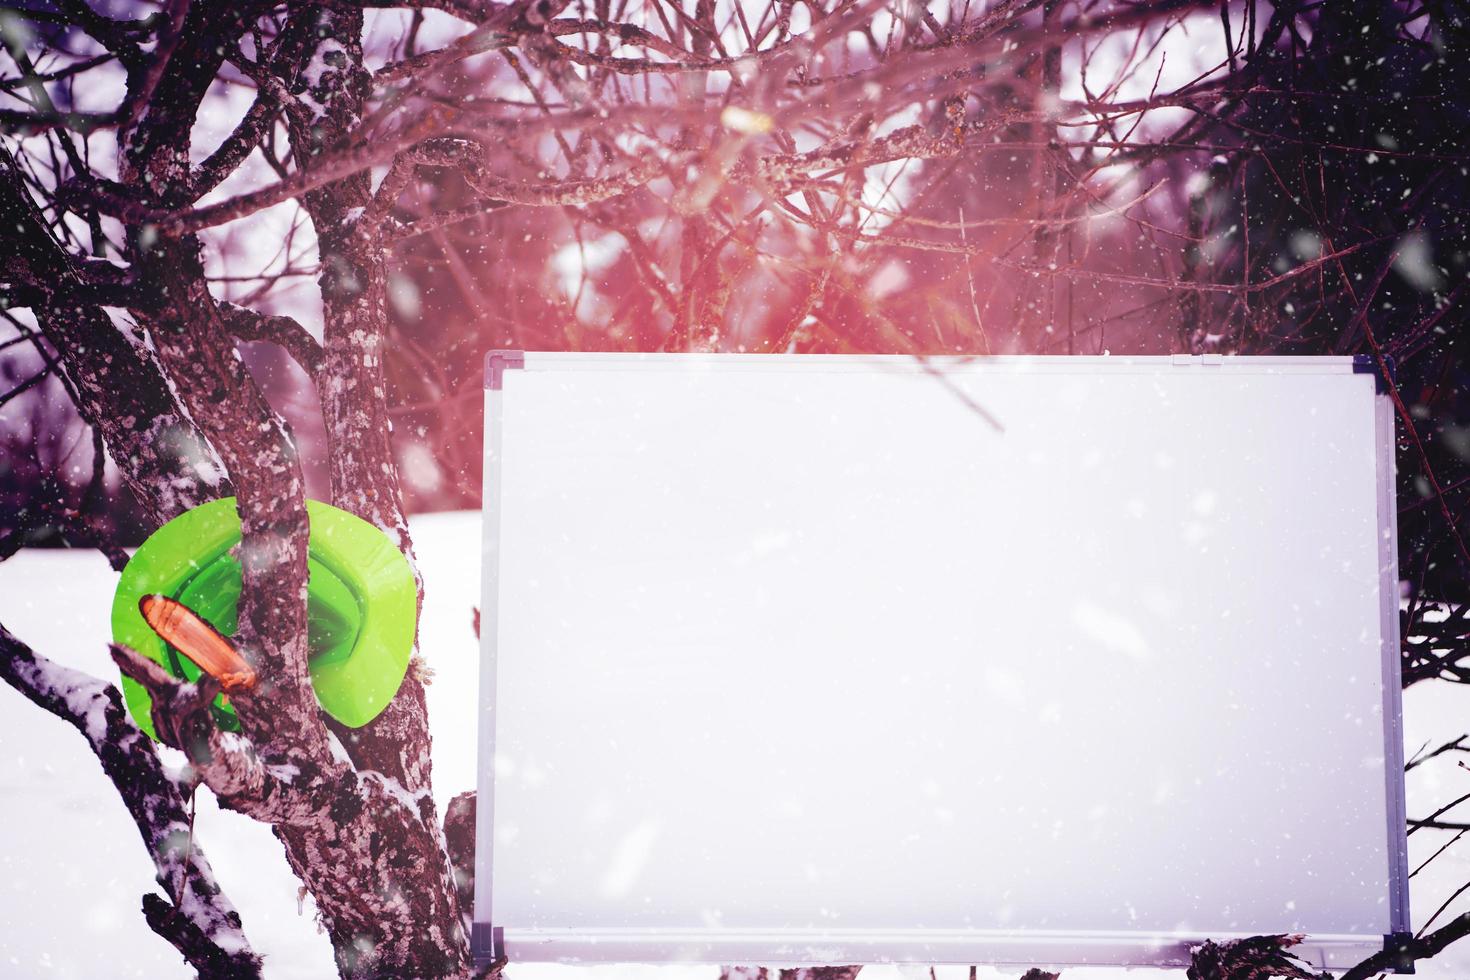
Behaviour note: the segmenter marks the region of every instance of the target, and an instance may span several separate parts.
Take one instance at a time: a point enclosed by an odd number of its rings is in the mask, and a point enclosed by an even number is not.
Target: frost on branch
[[[57,664],[37,654],[0,625],[0,677],[36,704],[72,725],[82,734],[120,795],[153,860],[163,895],[150,893],[143,896],[143,914],[155,932],[175,946],[202,977],[214,980],[258,978],[261,964],[245,936],[239,915],[222,891],[198,841],[193,838],[191,807],[193,784],[166,769],[149,739],[130,722],[116,688],[88,675]]]

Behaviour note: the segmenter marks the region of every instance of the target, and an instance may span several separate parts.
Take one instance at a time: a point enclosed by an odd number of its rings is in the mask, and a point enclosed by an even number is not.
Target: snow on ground
[[[190,974],[174,951],[149,931],[139,910],[141,894],[154,888],[153,871],[130,821],[80,736],[0,683],[0,794],[5,817],[0,845],[0,978],[186,978]],[[440,805],[474,784],[477,648],[471,625],[479,587],[479,515],[468,513],[422,516],[412,522],[427,590],[421,634],[424,652],[436,675],[427,693],[434,732],[435,795]],[[317,980],[335,975],[328,943],[316,928],[312,901],[301,898],[275,839],[262,825],[218,809],[206,791],[199,794],[196,833],[274,980]],[[111,680],[116,676],[105,647],[115,573],[93,552],[27,551],[0,565],[0,622],[47,657]],[[1425,743],[1437,745],[1470,730],[1470,690],[1443,684],[1419,685],[1406,693],[1406,746],[1410,755]],[[1416,928],[1470,877],[1469,836],[1411,881]],[[527,967],[510,970],[516,980],[713,980],[713,967]],[[1470,790],[1470,774],[1449,754],[1414,770],[1409,777],[1409,812],[1421,816]],[[1453,980],[1470,975],[1470,939],[1418,972],[1425,980]],[[1106,977],[1181,977],[1181,972],[1072,969],[1064,974],[1071,980],[1099,980]],[[1411,836],[1411,868],[1430,856],[1450,835],[1427,832]],[[927,968],[875,968],[864,970],[864,980],[929,977]],[[1463,896],[1440,916],[1439,923],[1470,906]],[[940,967],[937,980],[960,980],[965,970]],[[981,969],[982,980],[1019,974]]]

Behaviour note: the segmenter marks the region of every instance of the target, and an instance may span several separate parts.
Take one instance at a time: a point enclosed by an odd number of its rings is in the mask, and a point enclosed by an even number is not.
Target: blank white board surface
[[[1391,412],[1352,358],[914,358],[910,357],[494,354],[487,368],[482,705],[475,916],[476,954],[528,961],[882,962],[1182,964],[1193,942],[1262,933],[1305,932],[1304,956],[1319,966],[1345,967],[1406,929]]]

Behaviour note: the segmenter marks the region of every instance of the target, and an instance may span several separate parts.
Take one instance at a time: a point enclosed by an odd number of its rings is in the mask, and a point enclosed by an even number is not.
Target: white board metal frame
[[[501,439],[504,405],[503,379],[507,371],[598,371],[615,364],[619,370],[822,371],[925,373],[940,378],[952,372],[1016,374],[1081,373],[1153,374],[1163,371],[1287,374],[1375,374],[1378,383],[1375,407],[1382,703],[1390,932],[1378,938],[1359,935],[1310,935],[1293,953],[1316,967],[1341,971],[1383,948],[1394,948],[1410,936],[1403,768],[1395,465],[1395,414],[1375,361],[1367,357],[1069,356],[914,357],[895,355],[606,354],[493,351],[485,361],[484,506],[478,796],[472,941],[476,963],[483,966],[534,947],[537,961],[605,963],[758,963],[771,966],[905,962],[1029,966],[1119,965],[1173,968],[1188,966],[1191,948],[1206,939],[1227,940],[1250,934],[1065,930],[827,930],[805,933],[720,929],[537,929],[532,936],[494,920],[494,840],[497,677],[497,629],[500,593],[500,495],[503,460],[495,450]],[[1398,972],[1412,972],[1412,962],[1404,962]]]

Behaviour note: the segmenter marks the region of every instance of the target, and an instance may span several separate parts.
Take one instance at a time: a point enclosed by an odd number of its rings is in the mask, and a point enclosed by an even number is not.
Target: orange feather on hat
[[[230,640],[222,635],[209,623],[181,602],[163,595],[151,594],[139,598],[139,609],[147,624],[167,642],[218,681],[224,691],[249,690],[255,686],[258,674],[237,650]]]

